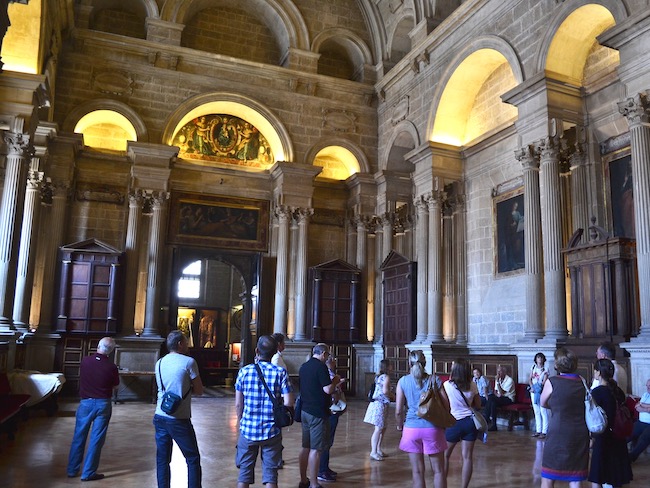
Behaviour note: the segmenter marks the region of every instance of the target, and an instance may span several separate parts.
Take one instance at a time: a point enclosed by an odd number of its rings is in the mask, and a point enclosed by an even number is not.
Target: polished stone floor
[[[80,485],[79,478],[67,479],[65,468],[74,422],[75,402],[60,401],[60,410],[55,417],[50,418],[39,412],[32,415],[27,422],[21,422],[15,441],[8,441],[4,433],[0,438],[0,488],[56,488]],[[402,488],[410,486],[410,467],[407,455],[398,450],[399,435],[390,416],[384,449],[390,456],[381,463],[369,459],[369,443],[372,427],[362,421],[367,403],[350,401],[350,407],[340,420],[330,467],[339,473],[339,481],[328,485],[334,487],[375,487]],[[115,406],[99,470],[107,475],[104,480],[81,485],[128,488],[155,486],[155,447],[152,422],[153,405],[129,402]],[[487,445],[477,442],[474,453],[474,472],[471,487],[535,487],[540,485],[539,473],[543,443],[530,437],[530,433],[523,430],[508,432],[504,430],[490,434]],[[235,487],[238,473],[234,465],[234,448],[237,437],[233,395],[222,390],[215,390],[212,397],[193,399],[193,417],[202,457],[203,486],[211,488]],[[279,486],[297,488],[299,479],[297,459],[300,446],[300,424],[284,430],[284,458],[287,466],[279,474]],[[630,487],[650,486],[650,453],[646,453],[633,465],[635,480]],[[181,453],[175,448],[172,464],[172,487],[187,487],[185,463]],[[447,480],[450,488],[460,486],[460,450],[456,449]],[[258,466],[258,487],[261,473]],[[430,477],[427,487],[433,486]]]

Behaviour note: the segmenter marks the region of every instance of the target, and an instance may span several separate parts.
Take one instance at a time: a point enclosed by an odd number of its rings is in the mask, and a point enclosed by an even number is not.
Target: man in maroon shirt
[[[110,337],[104,337],[98,343],[97,352],[82,359],[80,371],[80,386],[79,391],[81,399],[76,415],[76,424],[69,456],[67,471],[68,477],[76,477],[80,470],[87,438],[90,430],[90,440],[82,473],[81,481],[90,481],[104,479],[104,474],[97,473],[101,452],[105,439],[112,411],[111,399],[114,390],[119,384],[119,376],[117,367],[109,358],[115,347],[115,340]]]

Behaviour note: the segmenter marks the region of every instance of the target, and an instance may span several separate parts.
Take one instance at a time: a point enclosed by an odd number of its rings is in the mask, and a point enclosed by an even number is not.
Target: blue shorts
[[[448,443],[456,443],[462,440],[465,441],[476,441],[478,434],[471,415],[463,419],[457,421],[453,426],[445,430],[445,436]]]
[[[238,482],[252,484],[255,482],[255,466],[258,453],[261,448],[262,472],[262,484],[272,483],[277,485],[278,475],[277,471],[281,464],[283,447],[281,434],[266,440],[258,441],[252,441],[240,434],[236,449],[236,466],[240,469],[239,473]]]

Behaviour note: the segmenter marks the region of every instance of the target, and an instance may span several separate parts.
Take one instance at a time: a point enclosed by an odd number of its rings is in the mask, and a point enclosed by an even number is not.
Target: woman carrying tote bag
[[[427,391],[432,381],[436,382],[439,388],[440,380],[434,376],[428,375],[425,371],[426,360],[421,350],[416,350],[409,353],[410,374],[402,377],[397,384],[396,397],[396,419],[397,429],[403,432],[399,447],[403,451],[408,453],[412,470],[413,488],[426,488],[425,474],[425,456],[428,457],[434,477],[434,488],[446,488],[446,477],[444,469],[444,453],[448,446],[445,437],[445,429],[437,427],[427,420],[417,415],[422,393]],[[444,389],[440,389],[440,393],[448,409],[448,399]]]

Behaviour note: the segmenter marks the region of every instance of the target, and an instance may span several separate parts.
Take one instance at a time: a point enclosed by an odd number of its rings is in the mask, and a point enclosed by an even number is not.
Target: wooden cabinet
[[[312,333],[311,338],[316,342],[324,342],[330,344],[355,343],[360,341],[359,323],[359,304],[361,277],[361,270],[341,260],[333,260],[309,269],[311,305],[311,325]]]
[[[398,253],[391,251],[380,267],[382,275],[384,312],[383,323],[383,344],[388,345],[403,345],[411,342],[415,339],[416,273],[416,264]]]
[[[636,261],[636,240],[625,238],[605,238],[582,245],[570,246],[565,252],[571,279],[571,296],[572,328],[571,335],[580,338],[609,338],[616,336],[626,340],[638,334],[640,321]]]
[[[119,306],[120,296],[118,292],[121,277],[122,253],[108,245],[94,239],[60,247],[60,273],[56,330],[62,333],[82,333],[115,334],[120,330]]]

